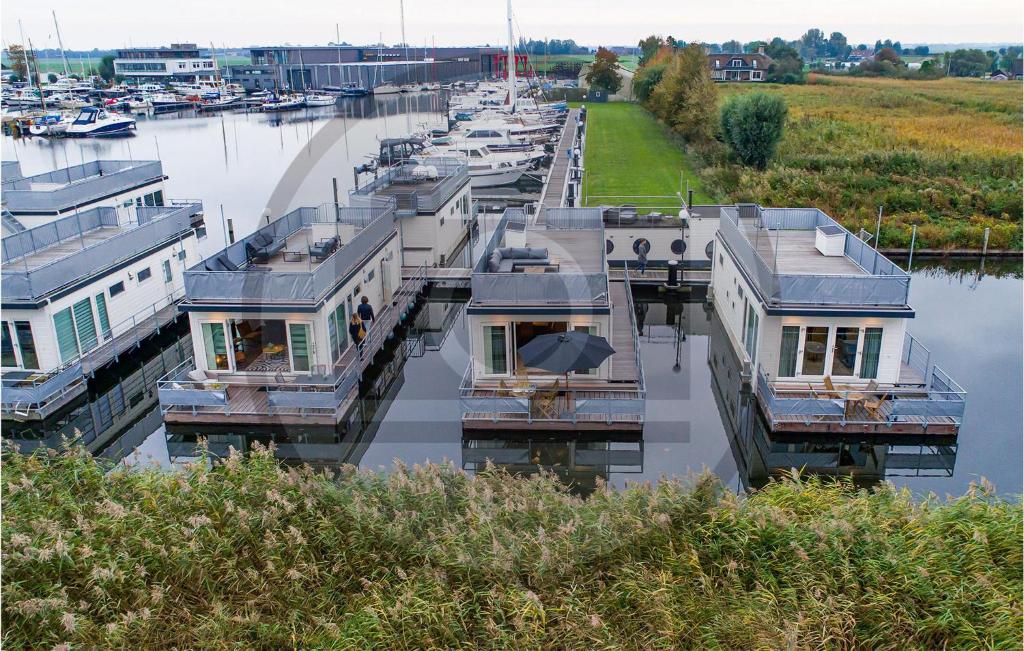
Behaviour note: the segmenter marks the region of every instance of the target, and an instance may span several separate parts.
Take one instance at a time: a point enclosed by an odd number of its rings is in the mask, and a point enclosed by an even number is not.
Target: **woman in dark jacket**
[[[361,348],[363,339],[365,338],[365,330],[362,321],[357,313],[353,313],[348,326],[348,330],[353,342],[357,344]]]

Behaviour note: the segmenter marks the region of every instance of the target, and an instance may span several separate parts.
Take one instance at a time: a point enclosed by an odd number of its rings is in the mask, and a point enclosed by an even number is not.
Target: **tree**
[[[846,36],[838,32],[832,32],[826,45],[826,51],[829,56],[839,58],[845,58],[848,53],[849,47]]]
[[[815,28],[811,28],[800,37],[801,53],[805,58],[813,59],[818,57],[820,52],[824,51],[825,39],[822,30]]]
[[[978,49],[958,49],[948,55],[948,75],[958,77],[978,77],[983,75],[989,68],[990,63],[988,58],[984,52]]]
[[[114,55],[106,55],[101,58],[98,70],[99,74],[105,81],[109,82],[113,80],[115,76],[113,61],[114,61]]]
[[[724,140],[744,164],[763,170],[772,157],[783,134],[787,111],[786,105],[781,97],[764,93],[755,93],[746,95],[733,96],[725,104],[721,113],[721,129]]]
[[[664,63],[655,63],[643,67],[638,70],[633,80],[633,91],[637,99],[642,102],[647,102],[662,79],[668,64]]]
[[[759,41],[753,41],[746,43],[743,47],[743,53],[758,53],[759,48],[767,46],[766,42],[758,40]]]
[[[592,87],[596,87],[604,90],[610,94],[616,93],[622,86],[621,76],[617,69],[619,60],[617,55],[604,47],[599,47],[592,65],[586,77],[586,82]]]
[[[742,53],[742,45],[739,41],[735,40],[730,40],[723,43],[721,47],[722,53],[732,54],[733,53]]]
[[[22,80],[29,80],[29,72],[26,68],[25,61],[25,49],[22,45],[16,44],[8,45],[7,52],[10,66],[14,73]],[[37,63],[35,53],[29,52],[28,57],[30,67],[36,67]]]
[[[914,47],[912,51],[914,55],[921,56],[927,56],[930,52],[929,46],[925,45],[920,45],[915,47]]]
[[[884,47],[876,52],[874,59],[879,62],[888,62],[895,66],[901,65],[902,61],[899,55],[895,49],[891,47]]]
[[[699,143],[710,141],[714,136],[716,126],[717,88],[711,79],[707,56],[699,44],[694,43],[689,45],[672,58],[661,79],[651,96],[649,103],[656,114],[690,142]]]
[[[638,46],[640,50],[639,66],[642,67],[650,63],[660,48],[664,45],[664,40],[659,36],[655,35],[651,35],[639,42]]]

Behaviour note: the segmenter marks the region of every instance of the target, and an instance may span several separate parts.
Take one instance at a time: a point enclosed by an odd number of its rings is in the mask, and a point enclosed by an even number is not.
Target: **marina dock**
[[[564,202],[566,181],[571,161],[566,152],[572,145],[577,121],[580,113],[579,109],[571,109],[563,127],[560,139],[546,179],[540,201],[540,205],[547,208],[555,208],[563,206]]]

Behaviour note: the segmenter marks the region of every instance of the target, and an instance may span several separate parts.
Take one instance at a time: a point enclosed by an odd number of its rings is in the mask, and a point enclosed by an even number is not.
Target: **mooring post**
[[[984,231],[983,249],[982,252],[983,258],[987,253],[987,249],[989,240],[990,232],[990,227],[986,227]]]
[[[914,250],[916,239],[916,235],[917,225],[915,224],[912,228],[912,237],[909,254],[907,270],[909,274],[911,269]]]

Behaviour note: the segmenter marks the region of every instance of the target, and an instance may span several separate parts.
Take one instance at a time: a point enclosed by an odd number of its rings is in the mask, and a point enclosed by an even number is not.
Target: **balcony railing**
[[[167,207],[131,207],[125,215],[120,208],[99,207],[5,237],[2,241],[2,257],[4,264],[2,274],[5,299],[24,300],[38,298],[69,283],[86,278],[119,262],[146,251],[164,241],[183,234],[191,228],[191,215],[203,209],[200,203]],[[81,248],[41,265],[35,266],[28,264],[27,257],[58,244],[65,246],[81,242]],[[108,238],[90,242],[85,239],[85,234],[102,227],[121,227],[121,231]]]
[[[758,227],[769,230],[813,230],[822,225],[840,225],[817,209],[765,209],[755,206],[742,206],[738,208],[722,208],[719,232],[737,262],[752,280],[768,304],[854,305],[906,306],[911,278],[883,256],[844,229],[845,237],[844,252],[847,258],[864,270],[866,274],[815,274],[777,273],[759,254],[740,229],[741,211],[751,211],[751,215],[742,218],[757,220]]]
[[[163,180],[163,173],[160,161],[132,161],[102,160],[69,167],[43,174],[9,180],[3,183],[4,201],[12,212],[29,212],[50,213],[64,210],[137,187],[146,183]],[[50,189],[33,189],[33,184],[53,184],[58,187]]]
[[[393,189],[386,194],[395,198],[398,212],[435,212],[451,199],[459,188],[469,181],[468,166],[458,159],[437,157],[423,159],[418,162],[404,162],[389,168],[381,173],[372,181],[350,192],[350,203],[356,206],[369,206],[373,200],[381,198],[377,195],[390,186],[399,186],[403,188],[401,192]],[[424,166],[434,167],[438,173],[439,180],[427,180],[418,175],[414,175],[413,170]]]
[[[299,208],[233,244],[213,258],[223,256],[241,269],[237,271],[210,271],[205,268],[206,261],[185,272],[186,297],[190,301],[203,301],[261,303],[275,302],[306,303],[316,302],[336,285],[338,281],[360,267],[377,247],[396,232],[395,212],[391,201],[386,207],[360,208],[347,208],[326,204],[318,208]],[[331,223],[338,218],[341,223],[364,224],[354,237],[316,267],[306,271],[287,272],[270,270],[263,265],[250,265],[245,245],[262,233],[278,241],[316,223]]]

